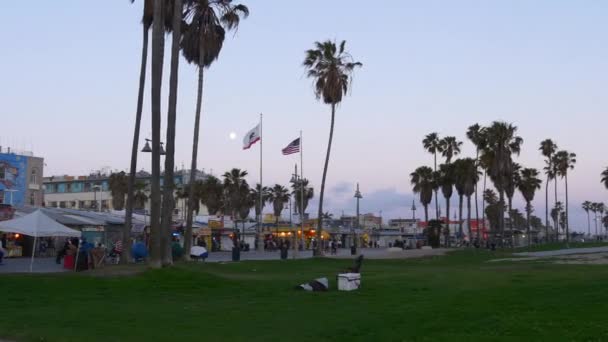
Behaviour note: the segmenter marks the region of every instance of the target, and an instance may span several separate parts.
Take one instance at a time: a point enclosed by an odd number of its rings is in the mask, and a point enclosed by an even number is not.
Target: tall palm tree
[[[557,175],[565,179],[565,216],[566,220],[565,224],[567,237],[565,242],[569,242],[569,210],[568,187],[568,171],[574,169],[576,162],[576,154],[565,151],[558,151],[555,155],[554,162],[557,168]]]
[[[550,214],[556,228],[555,235],[556,233],[556,241],[559,241],[559,224],[561,214],[563,211],[563,203],[558,201],[552,209]]]
[[[523,139],[516,135],[517,131],[517,126],[503,122],[494,122],[487,129],[487,143],[486,147],[482,152],[482,158],[488,167],[490,177],[499,195],[499,211],[501,214],[499,218],[499,228],[501,235],[501,245],[503,244],[504,228],[505,189],[507,185],[507,179],[511,177],[513,164],[512,157],[513,154],[519,154],[523,143]]]
[[[601,181],[608,190],[608,167],[606,167],[606,168],[601,174]]]
[[[519,173],[519,177],[517,177],[517,187],[526,202],[526,213],[527,215],[526,220],[527,224],[526,225],[527,229],[526,233],[528,241],[528,246],[530,246],[531,239],[530,236],[530,232],[532,204],[531,204],[534,199],[536,191],[541,188],[542,181],[539,177],[539,173],[538,170],[531,168],[523,168]]]
[[[160,151],[161,129],[161,101],[162,79],[164,48],[164,18],[165,0],[154,0],[153,20],[152,29],[152,56],[151,79],[151,108],[152,140],[152,153],[150,209],[151,210],[150,225],[150,254],[149,263],[152,268],[161,268],[161,225],[160,218],[161,200],[160,177]]]
[[[352,82],[352,74],[355,68],[363,66],[360,62],[356,62],[353,58],[345,49],[346,41],[342,41],[338,47],[335,42],[328,40],[324,42],[316,42],[314,48],[306,51],[306,55],[303,65],[308,70],[307,77],[312,78],[314,85],[314,91],[317,99],[322,99],[324,103],[331,106],[331,118],[329,139],[323,172],[321,187],[319,198],[319,207],[318,211],[319,225],[317,231],[317,240],[321,241],[323,226],[322,221],[324,192],[333,136],[336,106],[342,102],[343,96],[347,94],[349,88]],[[317,244],[316,255],[322,255],[322,248],[321,244]]]
[[[462,239],[463,237],[463,208],[465,192],[466,172],[466,166],[462,165],[464,163],[462,159],[458,159],[452,164],[454,165],[455,179],[455,188],[457,192],[459,201],[459,213],[458,217],[459,223],[459,238]],[[449,216],[448,218],[448,224],[449,222]]]
[[[434,156],[434,167],[433,171],[437,173],[437,154],[442,152],[441,146],[441,140],[438,133],[434,132],[426,135],[422,142],[423,144],[423,148]],[[438,194],[436,189],[435,192],[435,201],[436,219],[440,220],[439,216]]]
[[[590,236],[591,223],[590,216],[590,212],[592,208],[593,204],[589,201],[586,201],[582,203],[582,209],[586,212],[588,219],[588,236]]]
[[[197,164],[198,147],[204,78],[204,69],[209,68],[214,61],[218,59],[224,41],[226,30],[236,30],[242,17],[246,18],[249,14],[248,8],[240,4],[235,4],[227,0],[188,0],[184,16],[186,22],[183,31],[181,43],[182,53],[188,63],[195,64],[198,68],[198,83],[191,166],[189,185],[193,190],[194,186]],[[192,212],[189,208],[187,218],[184,245],[185,250],[190,250],[192,243]],[[189,203],[194,199],[190,198]]]
[[[463,143],[459,141],[453,136],[447,136],[440,140],[440,148],[442,156],[446,158],[446,163],[450,164],[453,157],[459,155],[461,151],[461,147]]]
[[[125,172],[120,172],[116,173],[112,173],[109,178],[109,186],[112,197],[112,205],[115,210],[123,210],[125,203],[125,196],[127,192],[128,186],[128,178]]]
[[[144,5],[142,19],[142,29],[143,33],[139,83],[133,139],[131,154],[131,158],[127,190],[127,199],[125,217],[125,227],[122,235],[122,239],[124,251],[121,255],[121,263],[124,264],[128,263],[131,245],[130,240],[133,208],[135,200],[134,195],[134,189],[136,181],[137,163],[137,156],[139,152],[139,137],[141,122],[144,94],[147,65],[148,44],[149,36],[149,30],[153,21],[153,12],[154,0],[145,0]]]
[[[278,233],[279,218],[280,220],[281,213],[284,207],[285,203],[289,202],[290,196],[289,190],[285,187],[276,183],[274,187],[270,188],[269,193],[269,202],[271,202],[273,207],[273,213],[275,217],[276,228]]]
[[[454,164],[442,164],[439,168],[437,180],[437,185],[440,189],[446,201],[446,212],[448,228],[445,232],[445,236],[446,246],[450,245],[449,244],[449,229],[450,207],[450,200],[453,193],[453,189],[456,181],[455,177],[456,177],[455,173]]]
[[[424,208],[425,214],[425,220],[428,224],[429,220],[428,213],[428,205],[432,202],[433,192],[436,187],[434,183],[435,179],[433,170],[430,167],[424,166],[417,168],[414,172],[410,174],[411,184],[413,187],[413,192],[420,195],[420,201]]]
[[[595,227],[595,235],[597,238],[598,234],[598,224],[597,217],[598,217],[597,213],[599,208],[597,207],[598,203],[597,203],[593,202],[595,203],[590,203],[589,207],[589,211],[592,212],[593,212]]]
[[[596,208],[599,214],[598,221],[602,220],[604,224],[605,225],[606,225],[605,218],[603,220],[602,218],[604,215],[604,211],[605,213],[606,208],[604,203],[597,203]],[[602,235],[604,235],[603,233]]]
[[[493,241],[497,231],[499,228],[499,219],[501,214],[502,214],[499,210],[498,200],[495,192],[490,189],[486,189],[483,195],[485,202],[488,204],[485,209],[487,218],[490,223],[490,229]]]
[[[508,206],[507,208],[509,216],[509,227],[511,235],[512,243],[512,247],[514,247],[514,233],[513,235],[514,227],[513,225],[514,221],[512,214],[513,212],[512,201],[519,181],[521,165],[517,163],[513,162],[509,172],[511,172],[510,176],[505,179],[506,180],[505,193],[507,197],[508,202]]]
[[[468,128],[467,132],[467,136],[470,141],[475,145],[476,149],[476,168],[479,169],[480,165],[480,151],[484,148],[486,144],[485,129],[478,124],[474,124]],[[479,222],[478,197],[478,181],[475,185],[475,206],[477,226],[477,240],[479,244],[480,238],[480,230],[481,228]],[[484,214],[485,201],[482,200],[483,203],[482,208],[483,224],[485,229],[485,212]],[[484,168],[484,181],[485,179],[485,170]]]
[[[165,170],[163,188],[163,197],[161,221],[162,241],[161,239],[162,251],[162,264],[165,266],[173,264],[171,241],[171,233],[172,214],[175,207],[175,202],[173,194],[175,189],[174,173],[175,155],[176,120],[179,59],[183,5],[182,0],[172,0],[173,4],[171,21],[172,38],[170,75],[166,139]],[[185,255],[189,255],[190,251],[186,251]]]
[[[546,165],[545,170],[546,176],[547,174],[546,181],[545,191],[546,199],[545,213],[546,235],[548,239],[549,237],[549,184],[551,180],[555,178],[554,175],[553,157],[558,148],[558,146],[550,139],[546,139],[540,143],[540,149],[541,153],[545,158]],[[557,201],[557,183],[555,183],[555,204]],[[557,224],[555,227],[557,231]]]
[[[252,197],[256,199],[255,202],[255,213],[258,223],[256,240],[255,245],[256,250],[262,250],[263,248],[262,244],[260,243],[263,239],[261,235],[262,233],[262,227],[259,225],[262,221],[261,217],[262,213],[262,209],[268,201],[269,197],[269,187],[263,187],[258,183],[255,187],[250,190]],[[260,197],[260,192],[263,194]],[[262,201],[262,203],[259,202]]]
[[[479,172],[477,168],[476,161],[470,158],[466,158],[462,160],[461,164],[464,187],[464,194],[467,199],[467,222],[469,239],[472,240],[471,223],[471,199],[475,191],[475,186],[479,180]]]

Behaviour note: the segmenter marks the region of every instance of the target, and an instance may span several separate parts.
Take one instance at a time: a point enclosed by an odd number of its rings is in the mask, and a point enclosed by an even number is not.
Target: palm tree
[[[601,173],[602,179],[601,177],[601,182],[603,183],[607,190],[608,188],[608,167],[606,167],[606,169]]]
[[[162,237],[161,242],[162,252],[162,263],[164,267],[173,263],[171,241],[171,231],[172,213],[175,207],[175,203],[173,195],[175,188],[174,175],[176,124],[177,100],[178,74],[182,16],[183,8],[182,0],[173,0],[173,7],[171,11],[172,17],[170,17],[172,21],[171,27],[172,33],[171,62],[170,70],[169,91],[167,120],[166,143],[165,168],[163,188],[163,197],[161,221],[161,225]],[[185,255],[190,254],[189,249]]]
[[[458,194],[459,202],[459,214],[458,218],[459,222],[459,238],[462,239],[463,233],[463,207],[465,192],[465,184],[466,176],[464,173],[466,172],[465,167],[463,164],[463,160],[459,159],[453,163],[454,167],[455,177],[455,188]],[[449,222],[449,216],[448,218],[448,224]]]
[[[524,139],[516,135],[517,127],[511,124],[503,122],[495,122],[487,128],[487,146],[482,152],[482,157],[488,168],[490,177],[499,195],[499,213],[501,213],[499,219],[499,227],[501,235],[501,245],[503,244],[504,228],[504,212],[505,202],[504,197],[507,184],[507,179],[512,176],[512,172],[513,162],[511,158],[512,154],[519,154]]]
[[[531,168],[523,168],[520,172],[517,178],[517,187],[526,202],[526,210],[527,218],[526,216],[527,229],[526,233],[528,240],[528,246],[530,246],[531,239],[530,236],[530,228],[531,222],[530,220],[532,208],[532,204],[531,204],[534,199],[536,191],[541,188],[542,181],[539,177],[539,173],[538,170]]]
[[[478,124],[474,124],[468,128],[467,136],[471,142],[475,145],[476,149],[476,169],[479,169],[480,163],[480,151],[484,148],[486,144],[485,129]],[[475,185],[475,206],[477,226],[477,241],[479,244],[480,238],[480,230],[481,228],[479,224],[478,196],[478,181]],[[482,200],[483,203],[482,208],[483,224],[485,229],[485,212],[484,214],[485,201]],[[484,168],[484,192],[485,190],[485,177],[486,173]]]
[[[549,236],[548,230],[549,228],[549,185],[550,181],[555,178],[554,175],[553,157],[558,147],[551,139],[547,139],[542,141],[539,149],[542,155],[546,158],[545,161],[546,163],[545,172],[547,176],[546,181],[545,192],[546,198],[546,204],[545,208],[546,214],[545,220],[546,228],[546,233],[547,239]],[[555,183],[555,203],[557,203],[557,183]],[[557,231],[557,224],[555,227]]]
[[[143,31],[142,50],[138,93],[133,141],[132,146],[130,167],[127,188],[127,199],[125,217],[125,227],[122,236],[122,244],[125,252],[121,254],[121,263],[124,264],[128,263],[130,252],[130,238],[132,223],[132,215],[135,198],[134,197],[134,187],[136,180],[137,158],[139,151],[139,137],[143,104],[146,74],[148,49],[149,31],[153,21],[153,10],[154,0],[145,0],[142,18],[142,27]]]
[[[461,147],[463,143],[459,141],[453,136],[448,136],[441,139],[440,144],[440,148],[442,156],[446,158],[446,163],[450,163],[453,157],[459,155],[461,151]]]
[[[276,183],[274,187],[270,188],[269,193],[269,202],[271,202],[273,206],[273,213],[275,217],[276,222],[276,228],[278,233],[279,220],[283,209],[285,204],[290,200],[289,190],[285,187]]]
[[[594,219],[595,223],[595,235],[597,238],[598,234],[598,224],[597,217],[598,217],[597,213],[599,208],[597,207],[598,203],[597,203],[593,202],[595,203],[590,203],[589,207],[589,211],[593,212]]]
[[[475,191],[475,187],[479,180],[479,172],[477,168],[476,161],[470,158],[462,159],[461,165],[462,169],[462,175],[464,178],[464,194],[467,199],[467,219],[469,239],[472,240],[471,223],[471,198]]]
[[[555,205],[555,206],[551,211],[551,217],[554,222],[554,224],[556,228],[556,241],[559,241],[559,224],[561,214],[563,211],[563,205],[562,203],[558,201]]]
[[[243,194],[246,189],[247,195],[250,190],[245,178],[249,172],[235,168],[234,168],[223,175],[224,181],[223,181],[225,197],[225,208],[224,212],[230,214],[233,220],[237,220],[239,216],[240,203],[242,200]]]
[[[195,64],[198,68],[198,80],[197,99],[195,115],[191,168],[189,184],[193,191],[194,187],[197,164],[198,147],[204,78],[204,69],[209,67],[218,58],[223,45],[226,30],[236,30],[242,17],[246,18],[250,12],[246,6],[239,4],[234,4],[230,1],[224,0],[188,0],[184,16],[186,21],[181,42],[182,53],[188,63]],[[184,247],[188,251],[192,244],[192,211],[188,209]],[[190,205],[194,198],[189,198]]]
[[[133,199],[134,203],[133,204],[135,209],[145,209],[145,206],[148,199],[148,195],[146,194],[147,184],[141,181],[139,181],[135,183],[134,190],[135,188]]]
[[[589,201],[585,201],[582,205],[582,208],[586,213],[588,217],[588,236],[592,235],[590,233],[591,226],[590,213],[593,204]]]
[[[499,211],[499,206],[497,197],[495,191],[488,189],[483,193],[484,201],[488,204],[485,209],[487,217],[490,223],[490,228],[492,236],[493,240],[499,227],[500,215],[504,214]]]
[[[309,181],[306,179],[298,180],[292,183],[292,195],[294,196],[296,208],[296,212],[299,214],[301,219],[303,220],[307,208],[310,200],[314,197],[314,189],[309,185]],[[301,195],[303,191],[303,196]]]
[[[263,187],[263,189],[259,183],[255,187],[250,190],[252,198],[255,198],[255,210],[256,218],[258,218],[258,223],[256,240],[255,244],[256,250],[262,250],[263,246],[259,243],[262,241],[262,227],[259,225],[262,221],[261,214],[262,216],[262,209],[268,201],[269,195],[269,187]],[[260,192],[263,194],[260,197]],[[262,203],[259,202],[262,201]]]
[[[204,180],[196,182],[195,191],[193,195],[195,205],[192,209],[196,208],[196,198],[200,198],[200,202],[206,206],[209,215],[216,215],[224,209],[224,188],[222,183],[216,176],[208,175]]]
[[[565,201],[565,216],[566,220],[565,225],[566,229],[567,243],[569,242],[569,212],[568,189],[568,171],[575,168],[576,160],[576,154],[565,151],[558,151],[555,155],[554,162],[557,168],[557,175],[561,176],[565,181],[565,192],[566,196]]]
[[[509,216],[509,227],[511,235],[512,243],[512,247],[514,247],[514,235],[513,233],[514,229],[513,224],[514,220],[511,214],[513,212],[512,203],[516,188],[519,181],[521,165],[517,163],[513,162],[509,172],[511,172],[510,176],[505,179],[506,180],[505,193],[507,197],[508,202],[508,206],[507,208]]]
[[[434,132],[426,135],[422,142],[425,150],[430,153],[434,155],[434,167],[433,171],[437,173],[437,154],[442,152],[441,147],[441,140],[439,137],[438,133]],[[439,216],[438,194],[436,189],[435,192],[435,199],[436,219],[439,220]]]
[[[429,219],[428,216],[428,205],[432,202],[433,192],[436,187],[434,183],[435,178],[433,170],[430,167],[424,166],[417,168],[414,172],[410,174],[411,182],[412,187],[413,185],[413,192],[420,195],[420,203],[424,206],[425,216],[425,220],[428,224]]]
[[[356,62],[353,58],[345,49],[346,41],[342,41],[338,47],[334,42],[328,40],[322,43],[317,41],[314,48],[306,51],[306,55],[303,65],[308,70],[307,77],[312,78],[314,85],[314,89],[317,99],[322,99],[324,103],[331,106],[331,118],[329,139],[323,172],[319,201],[318,218],[319,216],[319,225],[317,231],[317,240],[321,241],[323,227],[322,222],[324,191],[333,136],[336,106],[341,103],[343,96],[347,94],[349,88],[352,82],[352,74],[355,68],[363,66],[360,62]],[[317,244],[316,255],[322,255],[322,248],[321,244]]]
[[[109,186],[112,197],[112,205],[115,210],[123,210],[125,203],[125,196],[127,192],[128,184],[128,178],[125,172],[120,172],[116,173],[112,173],[109,178]]]
[[[456,177],[455,173],[454,164],[442,164],[439,168],[437,180],[437,185],[441,190],[444,197],[446,201],[446,212],[448,228],[445,232],[445,241],[447,247],[449,244],[449,228],[450,206],[450,200],[453,193],[453,189],[456,181]]]
[[[598,220],[603,220],[604,225],[606,225],[605,219],[602,219],[603,216],[606,208],[604,204],[605,203],[597,203],[596,208],[599,214]],[[603,233],[602,235],[604,235]]]
[[[161,239],[162,239],[160,218],[161,200],[160,177],[160,151],[161,129],[161,100],[162,78],[164,50],[164,19],[165,1],[161,0],[154,0],[153,20],[152,29],[152,56],[151,79],[151,98],[152,150],[151,194],[150,197],[151,201],[150,208],[151,212],[150,225],[150,241],[149,245],[150,253],[149,263],[152,268],[161,268]]]

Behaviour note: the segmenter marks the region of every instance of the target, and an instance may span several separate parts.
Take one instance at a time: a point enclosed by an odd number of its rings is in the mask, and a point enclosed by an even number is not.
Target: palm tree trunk
[[[425,221],[427,224],[427,229],[428,227],[428,221],[429,223],[428,216],[428,204],[424,204],[423,207],[424,205],[425,217]]]
[[[137,164],[137,158],[139,151],[139,137],[141,122],[144,95],[147,63],[148,41],[148,28],[142,24],[143,31],[142,52],[138,95],[136,113],[135,127],[133,136],[133,140],[131,156],[130,171],[128,182],[127,200],[125,212],[125,224],[122,238],[123,252],[121,255],[121,263],[124,264],[128,263],[131,252],[131,241],[130,237],[132,228],[132,218],[134,202],[134,190],[136,178]]]
[[[326,178],[331,149],[334,128],[335,118],[335,104],[331,104],[331,117],[330,132],[327,151],[326,156],[323,173],[320,193],[319,202],[318,218],[317,241],[317,247],[314,253],[317,256],[321,256],[323,250],[321,245],[321,241],[323,225],[323,203]]]
[[[438,202],[438,190],[436,189],[434,190],[435,196],[435,203],[436,219],[439,220],[440,220],[440,216]],[[437,172],[437,154],[435,151],[434,156],[434,172]],[[428,223],[428,220],[427,221]]]
[[[514,248],[514,228],[513,224],[512,205],[512,197],[508,197],[508,211],[510,223],[509,221],[509,227],[511,235],[511,247]]]
[[[499,219],[500,241],[500,246],[504,248],[504,218],[505,198],[504,200],[505,195],[503,190],[499,190]]]
[[[463,232],[463,201],[463,195],[459,195],[459,239],[462,240]],[[449,216],[448,218],[448,223],[449,221]]]
[[[175,205],[174,198],[174,179],[176,120],[178,77],[181,28],[182,0],[174,0],[173,19],[173,27],[170,76],[168,114],[167,119],[166,147],[165,164],[161,226],[162,237],[161,241],[162,255],[162,265],[167,266],[172,265],[173,261],[171,244],[172,222],[173,210]],[[191,254],[188,249],[184,254]]]
[[[467,210],[468,214],[467,217],[468,227],[468,231],[469,241],[473,240],[472,239],[471,222],[471,196],[467,196]]]
[[[447,221],[447,228],[445,231],[445,246],[448,247],[450,246],[450,238],[449,240],[450,234],[449,225],[450,219],[449,221],[450,207],[450,198],[448,197],[446,197],[446,201]]]
[[[588,210],[587,209],[588,223],[588,236],[590,236],[590,231],[591,227],[590,220],[590,215]]]
[[[528,249],[530,249],[531,244],[530,229],[530,223],[531,207],[531,203],[529,202],[527,202],[526,210],[527,216],[527,227],[526,232],[528,245]]]
[[[478,202],[478,187],[479,179],[475,184],[475,210],[476,214],[477,230],[476,239],[478,244],[479,244],[480,238],[480,232]],[[479,164],[479,149],[477,149],[476,156],[476,165],[475,172],[478,172]],[[470,226],[470,221],[469,223],[469,228]]]
[[[555,221],[554,222],[556,238],[556,242],[559,242],[559,213],[557,213],[557,216]],[[555,208],[557,208],[557,204],[558,200],[557,191],[558,182],[557,181],[557,176],[555,176],[554,179],[554,196]]]
[[[201,50],[199,53],[199,64],[198,87],[194,129],[191,166],[189,184],[188,210],[187,214],[186,229],[184,239],[184,249],[188,252],[184,254],[184,260],[190,260],[190,250],[192,246],[192,234],[193,214],[193,210],[195,206],[194,199],[195,181],[197,166],[197,158],[199,137],[201,110],[202,112],[202,103],[204,79],[204,75],[203,58],[204,54],[201,46]]]
[[[565,198],[566,196],[565,206],[566,220],[565,224],[566,230],[566,242],[568,246],[569,240],[569,214],[568,187],[568,180],[567,173],[565,173]]]
[[[160,174],[161,104],[162,77],[163,65],[164,43],[164,30],[163,23],[164,1],[160,0],[154,0],[154,18],[152,40],[152,64],[151,91],[152,131],[152,164],[151,187],[151,207],[150,242],[150,266],[154,268],[161,268],[161,247],[160,214],[161,205]]]
[[[550,180],[548,175],[547,177],[545,189],[546,191],[546,211],[545,230],[545,238],[547,239],[547,243],[549,239],[549,209],[548,205],[549,197],[549,184]]]
[[[487,172],[484,168],[483,194],[482,192],[482,231],[486,232],[486,217],[485,208],[486,210],[485,203],[485,196],[487,181]],[[496,239],[495,238],[495,233],[493,232],[491,233],[492,237],[492,240]]]

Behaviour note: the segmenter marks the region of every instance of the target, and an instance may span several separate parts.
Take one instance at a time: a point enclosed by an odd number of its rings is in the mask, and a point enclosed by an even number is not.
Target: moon
[[[236,134],[235,132],[231,132],[230,134],[229,132],[229,136],[230,140],[235,140],[237,135]]]

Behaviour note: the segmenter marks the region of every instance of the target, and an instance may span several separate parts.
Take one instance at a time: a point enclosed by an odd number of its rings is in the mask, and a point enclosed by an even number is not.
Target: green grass
[[[484,251],[464,251],[447,256],[412,260],[365,260],[363,267],[363,287],[357,292],[310,293],[294,291],[295,285],[323,275],[330,277],[330,286],[335,286],[334,274],[350,265],[350,260],[315,260],[248,262],[221,264],[190,264],[123,277],[97,277],[79,274],[1,276],[0,287],[3,298],[0,307],[0,337],[26,341],[340,341],[473,341],[608,340],[608,326],[605,319],[608,306],[608,265],[560,265],[544,263],[511,262],[487,263],[488,259],[505,256]]]
[[[517,248],[515,252],[525,252],[530,251],[534,252],[541,251],[547,251],[563,249],[570,248],[580,248],[603,247],[608,247],[608,243],[602,242],[590,241],[592,242],[573,242],[569,243],[569,247],[565,242],[559,242],[544,244],[535,245],[530,247],[531,248],[525,247]]]

